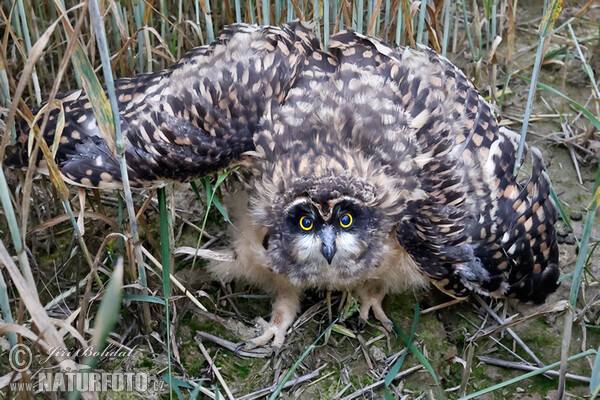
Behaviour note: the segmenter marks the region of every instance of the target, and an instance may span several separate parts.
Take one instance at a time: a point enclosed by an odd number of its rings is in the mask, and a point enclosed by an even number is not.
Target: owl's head
[[[293,284],[300,286],[338,287],[351,284],[356,280],[362,279],[369,270],[377,265],[386,238],[389,234],[391,228],[387,217],[383,216],[370,202],[373,197],[370,189],[359,180],[338,176],[317,181],[296,181],[292,191],[288,191],[287,196],[276,196],[267,207],[253,208],[253,216],[263,218],[261,225],[266,225],[268,229],[262,243],[268,255],[270,267],[276,272],[287,276]]]

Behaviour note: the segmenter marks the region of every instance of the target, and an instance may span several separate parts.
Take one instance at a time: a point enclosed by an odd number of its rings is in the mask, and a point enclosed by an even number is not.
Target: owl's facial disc
[[[268,233],[263,241],[263,246],[268,254],[270,267],[273,272],[286,276],[292,284],[300,286],[324,287],[333,288],[349,285],[360,280],[379,264],[381,251],[385,239],[389,234],[390,230],[375,208],[368,205],[359,199],[351,196],[341,196],[318,201],[307,194],[294,199],[284,208],[281,220],[269,228]]]
[[[287,208],[284,226],[284,236],[288,239],[291,252],[298,264],[324,265],[324,261],[329,265],[346,264],[353,261],[367,246],[368,217],[369,211],[358,200],[348,197],[331,200],[324,204],[315,203],[311,198],[301,197],[292,202]]]

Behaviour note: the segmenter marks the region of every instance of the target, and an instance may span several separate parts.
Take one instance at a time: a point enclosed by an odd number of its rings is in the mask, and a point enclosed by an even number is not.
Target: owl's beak
[[[330,266],[336,252],[335,235],[336,237],[333,227],[327,225],[322,231],[320,236],[322,241],[321,251],[323,255],[327,261]]]

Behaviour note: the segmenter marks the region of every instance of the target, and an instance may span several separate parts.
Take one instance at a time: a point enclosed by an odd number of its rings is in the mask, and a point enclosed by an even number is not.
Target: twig
[[[573,146],[565,143],[566,147],[567,147],[574,165],[577,175],[579,183],[582,186],[583,182],[579,165]],[[566,140],[573,136],[572,131],[569,125],[561,121],[561,125]]]
[[[221,384],[227,396],[231,400],[235,400],[227,384],[220,373],[206,349],[203,345],[201,341],[198,341],[197,343],[202,353],[208,362],[215,375]]]
[[[180,255],[182,254],[200,257],[200,258],[218,261],[235,261],[235,254],[230,251],[216,251],[204,249],[200,249],[196,250],[196,248],[192,247],[185,246],[181,246],[173,250],[173,255]]]
[[[475,345],[472,341],[469,345],[467,352],[467,358],[466,363],[464,366],[463,372],[461,378],[461,383],[459,387],[459,397],[462,397],[466,395],[466,391],[468,382],[471,372],[471,368],[475,347]]]
[[[202,331],[197,331],[196,336],[201,340],[207,340],[212,342],[224,348],[234,352],[239,345],[230,341],[210,334]],[[239,349],[235,354],[241,357],[256,358],[269,358],[272,352],[264,348],[258,348],[251,350],[247,350]]]
[[[283,388],[286,388],[309,381],[317,377],[320,371],[325,365],[323,365],[316,370],[306,375],[296,378],[289,380],[284,384]],[[277,387],[277,385],[272,385],[272,386],[265,388],[259,390],[240,397],[236,400],[252,400],[266,395],[273,392]]]
[[[170,274],[170,278],[173,283],[199,308],[203,311],[208,311],[191,292],[172,274]],[[156,260],[156,258],[142,246],[140,245],[142,251],[148,258],[151,261],[162,271],[162,264]]]
[[[546,367],[533,352],[511,328],[506,328],[506,332],[513,338],[535,362],[539,367]],[[503,324],[504,322],[491,308],[488,304],[484,302],[482,298],[478,295],[474,295],[475,298],[479,303],[499,324]]]
[[[507,328],[521,323],[533,318],[543,315],[551,313],[555,313],[563,311],[568,308],[568,301],[562,300],[538,309],[536,312],[524,316],[520,318],[515,318],[503,319],[504,322],[500,325],[476,335],[474,337],[475,340],[482,338],[487,337],[500,332]]]
[[[461,298],[463,299],[454,299],[444,303],[425,309],[420,312],[420,315],[422,315],[448,307],[461,302],[465,300],[465,298]]]
[[[365,393],[371,390],[380,386],[385,383],[385,379],[378,381],[359,390],[343,398],[342,400],[349,400],[361,396]],[[423,365],[416,365],[404,371],[399,372],[395,377],[394,380],[398,379],[413,373],[418,370],[423,369]]]
[[[351,386],[352,388],[352,383],[348,383],[345,387],[333,396],[333,399],[339,399]]]
[[[516,362],[502,360],[484,356],[478,356],[477,358],[481,361],[488,364],[502,367],[516,369],[526,371],[534,371],[538,369],[537,367]],[[589,383],[591,379],[587,377],[567,373],[565,378],[575,380],[580,382]],[[559,371],[549,370],[544,374],[556,377],[559,376]]]

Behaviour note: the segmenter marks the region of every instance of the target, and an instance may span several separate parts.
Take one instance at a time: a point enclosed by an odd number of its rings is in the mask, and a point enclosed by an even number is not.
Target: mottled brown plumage
[[[280,347],[299,307],[299,297],[306,287],[355,290],[362,299],[361,317],[366,318],[370,309],[387,328],[392,325],[380,306],[385,294],[431,282],[451,296],[466,297],[471,291],[497,297],[513,295],[524,301],[541,302],[556,289],[559,272],[556,235],[553,227],[557,217],[539,150],[531,149],[532,173],[522,185],[513,175],[517,145],[515,134],[500,129],[490,107],[460,70],[433,51],[396,48],[351,31],[334,35],[326,52],[301,23],[281,28],[263,28],[240,25],[230,26],[214,44],[194,50],[167,71],[118,81],[131,180],[140,187],[171,180],[186,181],[241,161],[246,168],[244,186],[226,199],[237,229],[232,232],[237,261],[211,264],[211,272],[223,279],[244,279],[264,288],[276,297],[270,328],[249,345],[262,345],[273,339],[273,346]],[[119,181],[118,167],[96,129],[84,98],[65,105],[70,123],[65,129],[65,141],[57,156],[64,175],[74,182],[86,186],[111,186]]]

